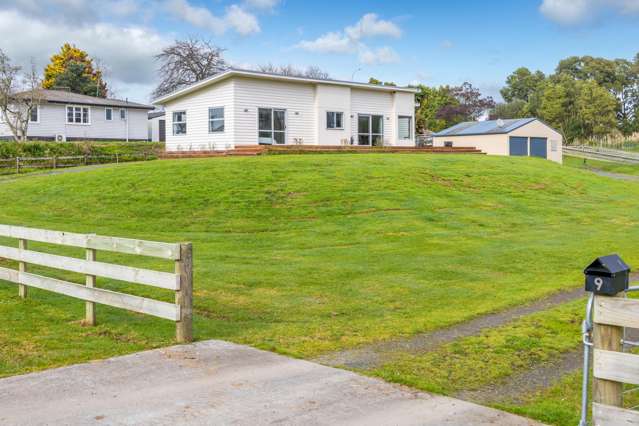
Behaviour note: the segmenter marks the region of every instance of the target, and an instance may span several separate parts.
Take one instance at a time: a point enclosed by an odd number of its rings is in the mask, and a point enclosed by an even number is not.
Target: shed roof
[[[146,109],[151,110],[156,108],[152,106],[123,100],[97,97],[74,93],[64,90],[40,89],[43,100],[49,103],[76,104],[81,105],[85,105],[139,109]]]
[[[460,136],[479,135],[502,134],[506,134],[538,119],[535,118],[523,118],[521,119],[516,119],[494,120],[482,121],[464,122],[448,128],[434,134],[433,136]]]
[[[191,92],[234,76],[253,78],[276,81],[282,81],[334,85],[388,92],[400,92],[417,93],[419,89],[412,87],[408,87],[381,85],[349,81],[328,79],[322,79],[292,76],[233,68],[231,68],[225,71],[158,98],[152,102],[160,104],[187,94]]]
[[[148,115],[148,119],[152,119],[165,116],[165,111],[156,111],[154,112],[149,112]]]

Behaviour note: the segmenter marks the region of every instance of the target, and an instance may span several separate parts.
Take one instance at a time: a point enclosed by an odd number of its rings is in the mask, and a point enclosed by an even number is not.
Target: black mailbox
[[[584,270],[585,278],[585,290],[591,292],[598,294],[611,295],[611,296],[628,289],[630,268],[617,254],[600,257],[594,261]]]

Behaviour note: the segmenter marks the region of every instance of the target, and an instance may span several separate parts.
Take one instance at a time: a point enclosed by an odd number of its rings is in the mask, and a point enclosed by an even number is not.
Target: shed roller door
[[[510,137],[509,142],[510,152],[509,150],[511,156],[528,156],[528,138],[524,137]]]
[[[530,138],[530,155],[533,156],[543,158],[547,158],[547,138]]]

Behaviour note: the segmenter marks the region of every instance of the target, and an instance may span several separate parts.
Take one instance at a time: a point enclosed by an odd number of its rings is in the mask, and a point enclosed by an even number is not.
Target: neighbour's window
[[[398,124],[399,136],[398,134],[400,140],[404,140],[411,139],[412,127],[412,117],[408,116],[398,116]]]
[[[327,111],[327,129],[343,129],[343,113],[339,112]]]
[[[120,119],[122,120],[126,120],[127,116],[127,110],[125,109],[120,109]]]
[[[224,107],[220,108],[209,108],[209,133],[218,132],[224,132]]]
[[[111,108],[106,108],[105,111],[105,120],[108,121],[112,121],[113,117],[113,109]]]
[[[449,148],[453,147],[453,142],[451,141],[445,141],[444,143],[444,147],[449,147]]]
[[[90,116],[89,107],[73,106],[67,106],[67,124],[90,124]]]
[[[187,133],[186,111],[175,111],[172,116],[173,118],[173,135],[182,135]]]
[[[39,121],[39,107],[36,106],[31,109],[30,114],[29,121],[32,123],[38,123]]]
[[[557,152],[558,148],[558,142],[556,141],[551,141],[551,152]]]

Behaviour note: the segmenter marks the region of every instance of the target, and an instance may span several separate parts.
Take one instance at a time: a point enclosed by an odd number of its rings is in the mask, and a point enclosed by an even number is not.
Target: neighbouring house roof
[[[520,119],[514,119],[494,120],[474,122],[464,122],[448,128],[434,134],[435,137],[446,136],[462,136],[479,135],[502,134],[510,133],[512,131],[536,120],[536,118],[524,118]]]
[[[152,110],[156,108],[153,106],[117,99],[102,98],[75,93],[63,90],[40,89],[43,96],[43,100],[49,103],[85,105],[95,106],[112,107],[138,109],[145,109]]]
[[[148,114],[148,118],[149,120],[152,119],[165,116],[165,112],[163,111],[158,111],[156,112],[149,112]]]
[[[417,93],[419,89],[411,87],[406,87],[382,85],[340,80],[309,78],[305,77],[287,76],[278,74],[232,68],[228,70],[161,97],[157,98],[153,102],[159,104],[187,94],[207,86],[221,81],[231,77],[245,77],[276,81],[281,81],[322,84],[342,86],[388,92],[398,92]]]

